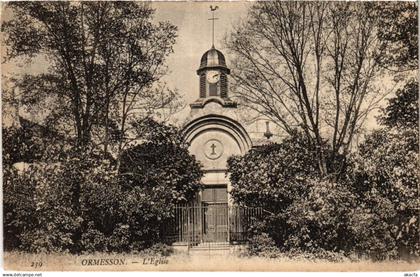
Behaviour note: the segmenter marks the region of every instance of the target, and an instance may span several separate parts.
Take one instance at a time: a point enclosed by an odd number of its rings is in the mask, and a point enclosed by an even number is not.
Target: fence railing
[[[216,242],[241,242],[246,240],[248,227],[252,224],[261,219],[264,213],[262,207],[248,207],[232,205],[225,203],[209,203],[211,204],[201,203],[203,204],[185,205],[180,205],[176,207],[174,216],[165,227],[164,233],[167,240],[173,242],[182,242],[191,245],[197,245],[201,243]]]

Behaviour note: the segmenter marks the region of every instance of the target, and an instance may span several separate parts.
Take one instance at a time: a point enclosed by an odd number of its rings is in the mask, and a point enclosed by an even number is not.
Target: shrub
[[[132,245],[139,249],[151,246],[154,242],[162,240],[164,235],[161,231],[168,221],[174,214],[175,206],[180,203],[185,203],[192,200],[201,187],[200,182],[202,175],[200,164],[190,155],[181,135],[177,128],[161,124],[153,120],[149,119],[136,126],[138,132],[143,138],[142,143],[129,148],[122,154],[120,170],[120,180],[124,195],[121,204],[119,216],[124,224],[128,226]]]
[[[249,234],[266,233],[283,252],[310,253],[325,253],[328,257],[332,253],[348,256],[355,254],[379,260],[394,258],[414,258],[419,256],[419,219],[417,209],[419,205],[418,192],[418,130],[414,128],[394,128],[389,127],[383,130],[375,131],[361,146],[358,153],[351,156],[345,163],[346,173],[336,180],[321,178],[317,171],[311,148],[301,137],[287,139],[282,143],[265,146],[252,150],[243,157],[234,157],[229,160],[229,171],[232,184],[232,197],[238,203],[250,206],[262,206],[268,213],[266,217],[248,230]],[[251,235],[250,241],[258,238]]]
[[[43,148],[43,144],[40,137],[35,136],[33,128],[27,128],[29,127],[24,125],[20,128],[12,127],[7,127],[2,129],[3,143],[2,142],[3,152],[3,158],[4,164],[10,166],[15,163],[24,161],[27,162],[32,162],[35,160],[39,159],[42,154]]]
[[[391,232],[391,227],[384,218],[373,212],[368,208],[362,207],[357,207],[350,219],[349,227],[354,235],[353,237],[355,246],[355,250],[358,255],[371,258],[375,260],[383,260],[397,257],[396,242]]]
[[[36,184],[31,179],[29,175],[23,174],[19,174],[19,171],[15,168],[11,166],[5,166],[3,169],[3,211],[4,249],[9,251],[18,248],[22,243],[22,233],[27,229],[34,229],[36,226],[36,220],[35,216],[36,206],[33,200],[34,198]]]
[[[333,252],[344,251],[348,253],[352,250],[353,244],[353,234],[349,228],[349,222],[352,210],[357,206],[357,199],[345,186],[327,181],[315,180],[308,181],[308,189],[300,198],[296,200],[286,209],[285,213],[288,235],[284,245],[286,249],[296,249],[309,252],[313,252],[320,249]]]
[[[131,237],[130,226],[126,224],[120,223],[118,223],[115,227],[112,234],[111,235],[108,239],[108,243],[109,249],[111,249],[117,252],[122,252],[126,251],[127,252],[130,250],[139,248],[138,245],[133,245]],[[141,249],[144,247],[140,247]]]
[[[268,145],[251,151],[243,157],[233,157],[228,161],[230,178],[232,185],[231,195],[236,202],[250,206],[259,206],[264,208],[268,213],[264,220],[249,228],[248,232],[252,234],[266,232],[272,239],[277,247],[284,251],[294,250],[311,252],[316,249],[322,249],[329,251],[349,250],[352,246],[351,233],[347,226],[351,209],[357,205],[357,199],[345,186],[321,179],[315,158],[315,151],[309,147],[303,136],[296,134],[296,136],[286,139],[281,143]]]
[[[174,251],[172,247],[166,244],[162,243],[157,243],[155,244],[154,244],[150,247],[140,252],[141,255],[150,257],[151,256],[167,256],[171,255]]]
[[[71,187],[66,183],[67,179],[61,164],[45,164],[41,163],[32,165],[24,172],[17,176],[12,174],[8,176],[7,186],[5,186],[5,211],[7,215],[5,225],[9,228],[13,228],[13,233],[19,241],[19,248],[31,252],[49,252],[64,251],[72,249],[74,245],[74,234],[79,227],[82,220],[75,212],[72,206],[72,196]],[[17,195],[12,194],[17,191]]]
[[[4,211],[5,249],[10,250],[18,248],[29,252],[75,252],[115,251],[122,252],[145,249],[163,238],[162,228],[173,215],[175,204],[190,201],[200,187],[199,181],[202,175],[198,162],[188,154],[188,150],[176,128],[168,127],[148,119],[143,125],[138,126],[144,134],[142,142],[128,149],[123,156],[119,172],[116,167],[119,163],[103,158],[103,152],[93,147],[62,147],[58,145],[47,146],[44,150],[51,158],[51,162],[33,161],[24,172],[15,169],[12,163],[7,163],[4,172]]]
[[[112,250],[116,249],[110,243],[113,236],[118,225],[121,221],[120,215],[121,203],[124,199],[124,195],[119,184],[116,170],[109,163],[104,161],[102,164],[98,164],[91,170],[85,172],[85,180],[81,186],[80,201],[80,212],[83,219],[83,223],[81,227],[81,235],[80,250],[87,252]]]
[[[274,240],[266,233],[260,233],[256,234],[252,234],[248,240],[248,251],[250,255],[255,255],[270,258],[275,258],[279,256],[280,252]]]
[[[83,252],[91,253],[101,251],[107,251],[108,240],[107,239],[103,233],[98,230],[94,229],[94,224],[91,222],[89,222],[87,227],[85,231],[82,233],[80,241],[80,246]]]
[[[232,188],[231,195],[236,203],[262,207],[269,211],[276,213],[283,210],[287,207],[295,200],[299,198],[306,189],[306,180],[318,176],[317,163],[314,157],[314,149],[308,149],[307,142],[302,136],[297,134],[295,137],[289,138],[279,144],[266,145],[252,150],[243,157],[231,157],[228,161],[228,169]]]
[[[349,177],[355,192],[364,204],[354,216],[352,227],[359,236],[357,247],[358,251],[370,253],[378,259],[383,259],[391,257],[404,257],[411,258],[420,256],[420,248],[418,240],[419,234],[419,220],[418,209],[420,202],[418,198],[418,185],[419,181],[418,168],[418,130],[409,128],[389,128],[379,130],[370,135],[361,147],[357,155],[353,156],[352,161],[353,165],[349,173]],[[359,232],[364,229],[369,231]]]
[[[141,134],[142,142],[127,149],[123,154],[121,160],[120,172],[123,176],[122,181],[125,187],[129,189],[136,187],[143,190],[150,196],[158,194],[162,200],[155,203],[158,204],[163,200],[165,204],[182,203],[190,201],[201,187],[200,182],[202,175],[201,166],[195,158],[189,155],[188,146],[184,141],[179,129],[172,126],[167,126],[150,119],[149,119],[136,126],[138,134]]]

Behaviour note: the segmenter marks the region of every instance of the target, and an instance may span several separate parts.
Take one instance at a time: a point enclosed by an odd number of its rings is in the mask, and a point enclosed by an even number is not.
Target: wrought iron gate
[[[202,230],[203,234],[201,240],[205,242],[228,242],[228,208],[227,204],[223,203],[224,204],[209,204],[202,207],[203,226]]]
[[[246,240],[246,235],[247,227],[254,222],[261,219],[263,212],[262,208],[256,207],[231,206],[226,203],[201,203],[201,205],[184,205],[176,207],[174,217],[168,229],[172,231],[168,235],[172,237],[172,241],[183,242],[193,245],[208,242],[240,242]]]

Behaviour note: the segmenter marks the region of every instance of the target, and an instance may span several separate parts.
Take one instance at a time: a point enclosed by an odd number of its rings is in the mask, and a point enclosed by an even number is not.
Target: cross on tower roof
[[[215,11],[219,8],[218,6],[214,6],[214,8],[211,4],[210,9],[212,13],[212,18],[211,18],[207,20],[212,20],[212,48],[214,48],[214,24],[215,20],[218,20],[218,18],[215,18],[214,15]]]

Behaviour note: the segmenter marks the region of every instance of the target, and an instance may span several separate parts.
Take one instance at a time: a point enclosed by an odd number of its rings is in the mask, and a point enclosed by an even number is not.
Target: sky
[[[219,7],[216,11],[215,16],[219,19],[215,21],[215,47],[220,50],[225,54],[227,65],[229,68],[231,59],[228,52],[223,47],[222,41],[224,36],[230,33],[239,22],[246,17],[248,9],[253,3],[250,1],[228,1],[218,2],[214,1],[210,2],[198,1],[184,1],[162,2],[156,1],[152,3],[152,7],[156,9],[154,19],[155,22],[164,21],[168,21],[178,27],[178,36],[174,48],[174,52],[168,57],[167,64],[169,72],[163,79],[167,84],[170,89],[178,89],[184,100],[185,104],[190,104],[196,100],[199,96],[199,81],[195,71],[198,69],[201,57],[205,51],[211,48],[212,42],[212,25],[209,19],[213,15],[210,11],[210,5]],[[27,72],[38,73],[46,70],[47,67],[44,61],[35,59],[32,63],[19,68],[19,65],[2,65],[3,76],[11,75],[15,76]],[[183,111],[178,114],[175,119],[178,123],[186,117],[189,111],[189,106],[187,105]],[[376,125],[376,120],[373,114],[368,120],[370,125]],[[3,21],[8,16],[3,13]]]

